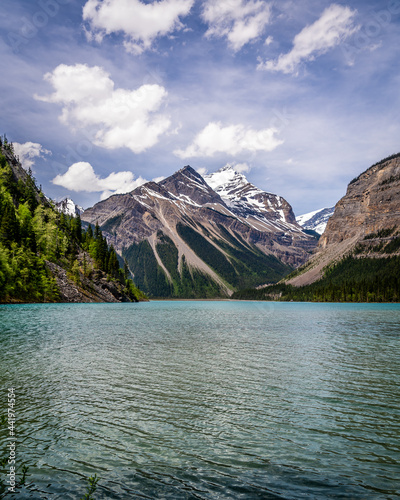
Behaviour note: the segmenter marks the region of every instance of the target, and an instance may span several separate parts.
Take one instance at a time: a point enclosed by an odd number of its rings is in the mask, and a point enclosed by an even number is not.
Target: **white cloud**
[[[52,153],[46,149],[39,143],[28,142],[21,144],[17,142],[13,143],[15,153],[19,158],[21,164],[25,170],[32,168],[35,162],[35,158],[43,157],[43,155],[49,155]]]
[[[207,0],[204,4],[202,15],[203,20],[208,23],[209,27],[206,33],[206,37],[226,37],[230,45],[234,51],[240,50],[245,44],[254,40],[261,36],[266,26],[270,22],[271,12],[271,6],[264,0]]]
[[[206,175],[208,173],[208,169],[205,167],[200,167],[196,169],[197,173],[198,173],[202,176]]]
[[[268,36],[265,41],[264,44],[266,46],[268,46],[272,44],[274,40],[272,36]]]
[[[160,177],[153,178],[152,181],[156,183],[160,182],[165,179],[165,176],[158,176]]]
[[[188,15],[195,0],[163,0],[144,3],[138,0],[88,0],[83,8],[83,19],[89,23],[91,29],[86,31],[88,37],[100,42],[105,35],[121,32],[125,35],[124,45],[127,51],[136,54],[140,54],[145,50],[151,48],[152,44],[157,37],[164,36],[183,27],[179,18]]]
[[[281,54],[277,60],[270,60],[260,64],[257,68],[273,71],[281,71],[285,73],[296,73],[299,64],[303,61],[307,61],[314,60],[316,56],[326,53],[330,49],[338,45],[347,38],[356,32],[360,28],[354,25],[353,21],[356,11],[336,4],[332,4],[324,11],[319,19],[312,24],[306,27],[299,33],[294,38],[292,50],[286,54]]]
[[[95,172],[91,164],[87,162],[79,162],[70,166],[67,172],[62,175],[58,175],[52,180],[53,184],[57,185],[76,192],[102,192],[101,199],[105,199],[114,194],[124,194],[132,191],[147,181],[141,177],[135,179],[133,173],[128,171],[113,172],[105,178],[100,178]]]
[[[61,64],[50,73],[45,74],[45,78],[54,88],[54,93],[48,96],[35,96],[37,100],[64,105],[60,119],[63,123],[74,128],[83,128],[88,127],[95,132],[93,140],[94,144],[109,149],[127,147],[135,153],[140,153],[155,145],[158,141],[160,136],[168,130],[171,123],[169,118],[165,115],[156,113],[161,107],[167,96],[167,92],[164,87],[154,84],[146,84],[135,90],[115,89],[114,84],[109,75],[103,68],[97,66],[91,67],[84,64],[78,64],[71,66]]]
[[[241,173],[246,173],[250,172],[251,168],[247,163],[228,163],[226,166],[232,167],[236,172]]]
[[[257,151],[271,151],[284,142],[276,138],[277,129],[273,128],[258,130],[247,128],[240,124],[223,127],[220,122],[210,122],[195,138],[192,144],[188,146],[185,150],[177,150],[173,153],[182,159],[193,157],[209,157],[213,156],[217,153],[223,153],[235,155],[244,151],[256,152]]]

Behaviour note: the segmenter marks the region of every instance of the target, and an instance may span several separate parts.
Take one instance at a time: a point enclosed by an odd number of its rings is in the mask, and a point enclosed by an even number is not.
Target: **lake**
[[[400,304],[324,304],[215,301],[164,301],[134,304],[0,305],[0,409],[6,414],[9,388],[15,389],[16,463],[29,465],[29,475],[17,498],[41,498],[80,499],[86,491],[87,477],[96,473],[100,478],[94,498],[99,499],[389,499],[400,498]],[[3,456],[11,438],[3,424],[0,436]]]

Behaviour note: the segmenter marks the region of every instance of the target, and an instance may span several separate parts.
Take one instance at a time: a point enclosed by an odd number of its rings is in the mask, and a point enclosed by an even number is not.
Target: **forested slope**
[[[12,145],[5,137],[0,139],[0,302],[54,302],[136,301],[145,297],[129,278],[128,269],[121,270],[114,248],[109,247],[98,226],[93,229],[90,225],[84,232],[79,217],[68,216],[55,210],[52,204],[37,187],[31,171],[26,172],[15,157]]]

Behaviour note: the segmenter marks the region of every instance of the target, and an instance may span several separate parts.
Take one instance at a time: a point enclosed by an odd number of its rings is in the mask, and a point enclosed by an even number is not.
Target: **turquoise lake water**
[[[20,489],[17,498],[80,499],[86,491],[86,477],[96,474],[100,477],[95,499],[389,499],[400,498],[400,305],[276,303],[258,302],[169,301],[134,304],[70,304],[0,306],[0,410],[7,413],[8,387],[16,390],[16,460],[29,466],[28,484]],[[10,436],[4,427],[0,435],[3,454]]]

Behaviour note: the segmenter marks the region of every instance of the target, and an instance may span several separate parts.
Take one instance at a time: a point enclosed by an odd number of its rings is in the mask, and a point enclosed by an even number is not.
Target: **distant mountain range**
[[[238,289],[277,281],[287,274],[294,268],[306,262],[317,243],[315,238],[305,233],[297,222],[290,204],[280,196],[265,192],[248,182],[244,175],[235,171],[232,167],[225,167],[214,173],[203,177],[190,166],[186,166],[161,182],[150,182],[126,194],[112,196],[88,209],[81,215],[82,220],[93,225],[98,223],[108,240],[122,257],[126,258],[137,285],[146,293],[155,297],[205,297],[228,296]]]
[[[326,228],[329,218],[333,215],[335,206],[330,208],[325,208],[321,209],[305,214],[296,217],[296,220],[300,226],[304,229],[314,231],[321,235],[323,234]]]
[[[332,208],[326,208],[295,217],[290,204],[280,196],[263,191],[249,182],[243,174],[228,166],[203,177],[188,165],[160,182],[148,182],[128,194],[114,195],[84,211],[68,198],[54,205],[37,187],[32,176],[23,169],[14,154],[12,145],[0,141],[0,240],[0,301],[109,301],[142,300],[146,298],[128,279],[130,271],[140,289],[152,297],[202,298],[225,297],[276,300],[400,302],[400,154],[393,155],[373,165],[349,183],[346,195]],[[125,263],[123,272],[119,267],[118,260]],[[83,231],[79,218],[86,224]],[[321,233],[319,242],[315,232]]]

